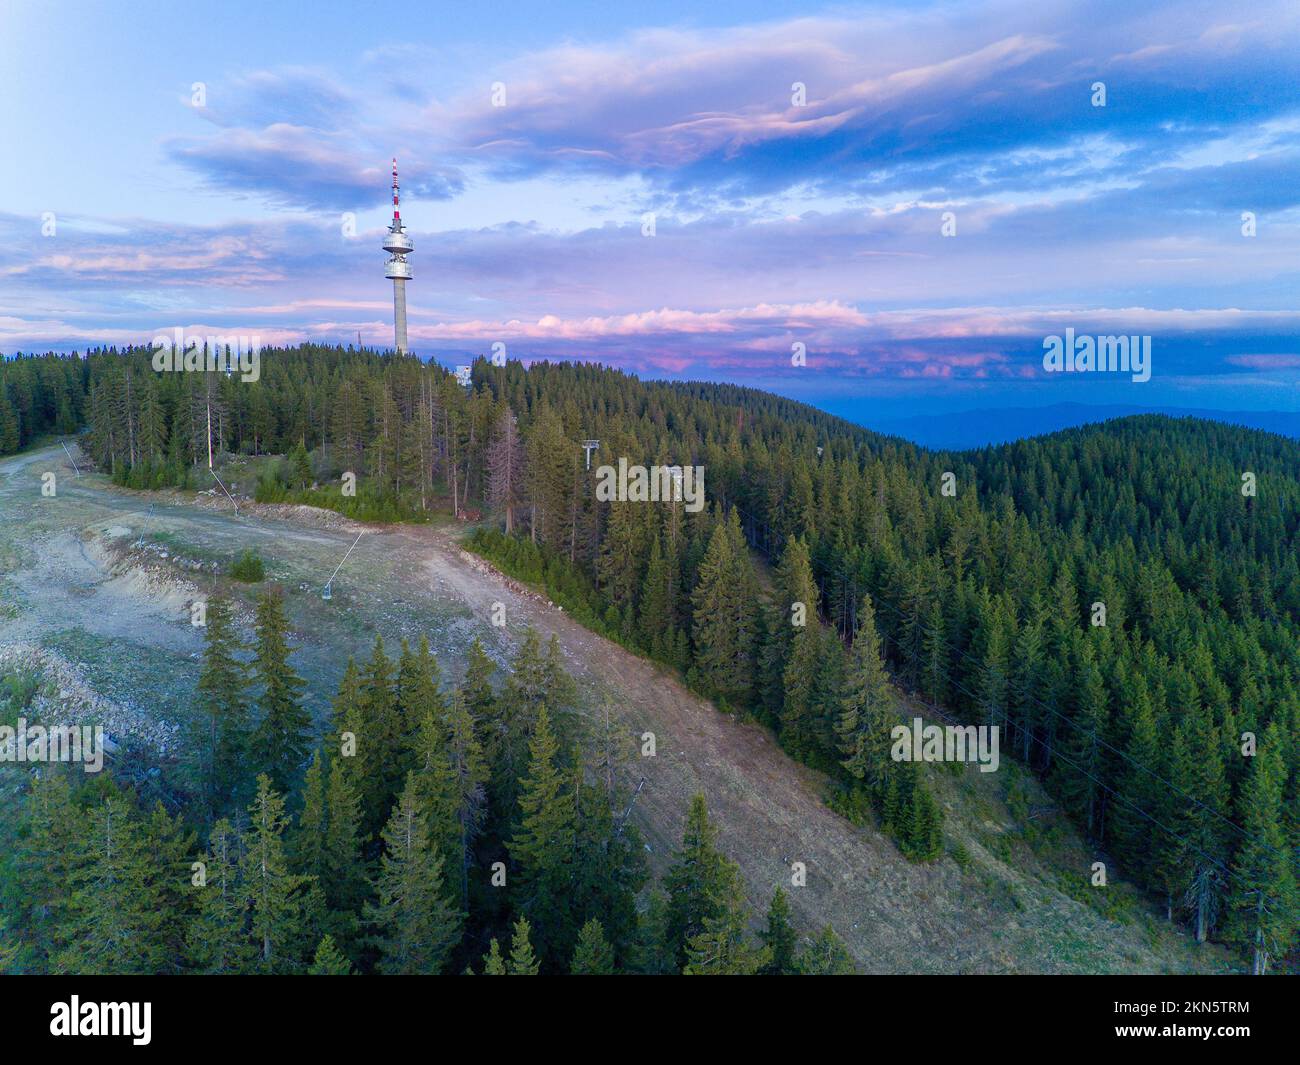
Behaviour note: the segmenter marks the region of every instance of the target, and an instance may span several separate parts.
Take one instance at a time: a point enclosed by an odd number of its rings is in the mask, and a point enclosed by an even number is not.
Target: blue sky
[[[804,6],[759,3],[663,4],[105,4],[0,0],[0,141],[10,149],[0,176],[0,353],[143,341],[171,328],[256,334],[264,341],[391,342],[391,289],[382,274],[389,157],[402,163],[403,214],[416,242],[409,293],[412,349],[450,363],[503,342],[510,356],[599,359],[646,375],[736,380],[813,401],[899,412],[1073,402],[1300,411],[1300,8],[1290,3],[991,3]],[[1151,335],[1152,380],[1043,372],[1042,338],[1065,331]],[[805,345],[807,365],[791,366],[793,344]],[[1105,83],[1106,106],[1094,106],[1094,83]]]

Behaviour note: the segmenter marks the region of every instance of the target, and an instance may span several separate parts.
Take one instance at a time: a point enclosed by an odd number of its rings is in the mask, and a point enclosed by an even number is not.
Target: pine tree
[[[570,968],[571,975],[612,975],[615,970],[613,949],[606,939],[600,920],[592,918],[585,923],[580,931]]]
[[[375,931],[374,942],[381,956],[377,969],[384,974],[435,974],[441,972],[462,934],[463,915],[447,902],[443,878],[443,858],[431,844],[426,817],[420,807],[416,782],[412,773],[383,832],[384,852],[376,888],[378,901],[364,910]]]
[[[286,792],[306,758],[307,740],[311,725],[310,715],[300,703],[301,695],[306,685],[289,664],[289,655],[294,649],[287,642],[288,627],[282,595],[274,591],[261,597],[256,610],[256,642],[253,663],[253,680],[259,691],[257,703],[261,717],[251,741],[253,764],[270,779],[272,786]]]

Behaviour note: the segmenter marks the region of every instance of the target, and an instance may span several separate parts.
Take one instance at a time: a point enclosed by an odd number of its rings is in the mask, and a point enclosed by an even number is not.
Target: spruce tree
[[[667,895],[656,887],[649,891],[644,910],[638,914],[636,936],[630,952],[632,970],[643,975],[666,975],[679,973],[680,968],[676,948],[670,943],[669,928],[669,900]]]
[[[496,668],[492,660],[486,653],[477,635],[471,643],[468,650],[465,676],[460,689],[466,709],[477,725],[489,719],[494,698],[494,692],[491,680]]]
[[[1058,785],[1063,804],[1091,836],[1098,836],[1105,793],[1101,790],[1105,777],[1104,760],[1106,737],[1109,727],[1109,710],[1105,685],[1089,651],[1085,650],[1076,672],[1078,677],[1077,708],[1070,724],[1063,747],[1064,756],[1057,764]]]
[[[255,945],[258,970],[266,973],[293,972],[300,961],[291,952],[300,939],[302,928],[301,895],[310,878],[291,872],[285,850],[284,833],[288,823],[283,797],[275,791],[268,775],[260,774],[257,779],[257,792],[248,810],[249,826],[240,869],[240,876],[250,909],[250,931]]]
[[[308,452],[301,440],[294,447],[288,456],[290,475],[294,488],[301,490],[310,488],[314,481],[314,477]]]
[[[766,946],[756,948],[748,940],[749,912],[745,898],[739,867],[725,859],[721,866],[721,877],[713,898],[713,913],[703,919],[703,930],[686,941],[686,963],[682,975],[755,975],[772,962],[772,950]]]
[[[571,975],[609,975],[614,973],[615,969],[613,949],[606,939],[600,921],[593,917],[585,923],[580,931],[570,967]]]
[[[460,691],[456,689],[453,693],[447,716],[447,734],[446,753],[455,795],[454,815],[456,840],[449,852],[455,860],[454,867],[449,870],[449,877],[458,885],[461,907],[468,907],[468,875],[471,864],[474,842],[480,833],[485,813],[488,770],[473,720]]]
[[[444,860],[430,842],[426,817],[420,806],[418,789],[412,773],[383,832],[384,852],[376,885],[377,903],[366,905],[365,914],[375,930],[374,943],[380,953],[379,972],[392,975],[435,974],[441,972],[461,937],[464,916],[447,902],[443,879]]]
[[[197,914],[187,930],[187,961],[197,972],[215,975],[237,974],[250,971],[256,952],[245,931],[248,898],[238,878],[243,842],[228,819],[222,818],[212,826],[204,859],[204,883],[193,888],[197,896]]]
[[[1286,777],[1282,755],[1285,735],[1276,722],[1270,726],[1261,740],[1239,802],[1243,840],[1236,857],[1232,883],[1230,936],[1252,953],[1252,970],[1255,975],[1265,975],[1271,965],[1282,958],[1293,941],[1300,915],[1294,864],[1284,827],[1283,792]]]
[[[353,969],[349,960],[338,948],[332,936],[327,933],[320,941],[312,962],[307,969],[307,975],[353,975]]]
[[[604,934],[620,958],[632,947],[637,925],[636,897],[646,881],[644,849],[636,826],[626,821],[616,828],[614,817],[615,804],[621,813],[628,799],[620,788],[609,793],[603,785],[587,782],[579,759],[575,757],[568,792],[575,806],[575,843],[571,874],[570,905],[574,916],[599,919]]]
[[[323,842],[320,881],[330,913],[330,924],[340,945],[351,947],[358,927],[361,908],[369,893],[368,881],[369,865],[365,856],[366,839],[363,833],[363,819],[360,796],[343,764],[343,759],[335,758],[330,765],[326,793],[328,820]]]
[[[235,634],[229,601],[216,595],[207,602],[203,660],[197,687],[199,732],[196,745],[199,759],[201,787],[207,810],[211,813],[223,811],[232,799],[242,768],[250,733],[248,708],[243,695],[248,682],[245,666],[236,654],[242,647]]]
[[[9,454],[17,451],[20,443],[20,425],[17,413],[8,398],[2,382],[0,382],[0,454]]]
[[[508,975],[535,975],[539,973],[540,965],[530,941],[530,925],[526,918],[521,916],[514,925],[512,937],[510,956],[506,966]]]
[[[850,657],[840,708],[837,732],[844,766],[852,776],[874,791],[883,784],[889,766],[890,728],[897,723],[894,695],[883,664],[873,608],[865,595],[859,607],[859,620]]]
[[[663,552],[661,538],[657,533],[652,541],[643,590],[640,597],[639,624],[639,641],[642,648],[661,661],[666,658],[665,639],[673,628],[671,588],[669,583],[668,562]]]
[[[170,922],[175,918],[163,908],[154,860],[137,815],[124,799],[112,795],[89,812],[90,832],[85,864],[71,874],[70,896],[59,935],[64,944],[51,959],[52,972],[64,974],[141,974],[162,972],[168,965],[165,937]]]
[[[77,880],[81,876],[93,850],[87,815],[74,802],[67,776],[61,773],[45,773],[32,777],[21,816],[19,838],[21,843],[12,858],[15,877],[14,903],[19,913],[14,929],[27,941],[34,944],[38,953],[36,969],[44,972],[48,958],[66,943],[71,933],[71,924],[68,917]]]
[[[1223,905],[1226,882],[1228,796],[1222,752],[1212,712],[1206,707],[1193,705],[1177,728],[1171,782],[1178,794],[1177,810],[1172,818],[1161,822],[1169,826],[1177,843],[1177,887],[1191,916],[1197,941],[1204,943],[1216,926]]]
[[[796,971],[802,975],[855,975],[856,969],[852,957],[835,931],[828,925],[800,952],[797,962]]]
[[[540,711],[546,705],[547,685],[547,669],[538,634],[530,625],[514,658],[505,690],[489,703],[487,716],[481,719],[484,750],[491,773],[491,792],[495,815],[499,824],[507,825],[513,820],[517,806],[519,782],[528,764],[528,745]]]
[[[321,749],[317,748],[303,779],[302,792],[302,807],[293,830],[289,833],[288,848],[294,870],[301,875],[316,877],[323,880],[326,874],[324,854],[326,833],[328,821],[326,791],[326,771]]]
[[[401,711],[403,736],[407,744],[411,743],[424,720],[431,715],[441,720],[446,712],[446,702],[440,690],[441,673],[437,661],[431,653],[427,637],[421,636],[418,650],[413,652],[405,640],[402,641],[396,686],[397,701]],[[408,759],[409,765],[414,765],[414,759]]]
[[[819,682],[824,670],[823,645],[818,609],[819,595],[813,576],[807,549],[800,538],[794,538],[788,545],[776,574],[782,598],[783,614],[773,619],[777,627],[772,639],[784,648],[781,708],[779,718],[782,744],[793,754],[806,759],[818,749],[821,730],[819,696]]]
[[[490,942],[489,951],[485,954],[483,975],[507,975],[505,963],[500,952],[500,946],[497,939],[493,938]]]
[[[361,671],[359,713],[362,731],[357,733],[358,750],[364,745],[367,749],[365,761],[366,778],[358,781],[362,802],[366,835],[375,835],[381,830],[403,783],[408,764],[408,747],[404,740],[405,727],[397,698],[396,678],[392,661],[387,657],[382,637],[377,634],[370,659]]]
[[[558,745],[550,728],[548,711],[541,707],[529,746],[530,764],[520,788],[518,825],[509,843],[510,856],[518,871],[514,879],[517,910],[529,920],[541,959],[551,968],[569,959],[576,931],[569,905],[575,844],[574,803],[565,785],[566,779],[557,762]]]
[[[726,860],[716,849],[716,829],[709,820],[704,797],[698,794],[692,800],[681,847],[665,875],[663,882],[669,897],[665,937],[667,949],[677,958],[678,968],[685,964],[687,941],[704,931],[706,919],[716,916],[726,876]]]
[[[767,915],[767,927],[759,936],[771,954],[771,959],[763,971],[770,975],[790,975],[795,971],[797,936],[793,923],[789,899],[785,891],[778,887],[774,892]]]
[[[937,600],[931,604],[924,627],[922,643],[922,690],[926,698],[932,705],[943,706],[947,702],[949,690],[949,652],[946,641],[946,623],[941,604]]]
[[[272,786],[282,792],[289,790],[299,769],[305,760],[312,718],[299,701],[306,685],[289,664],[288,623],[284,613],[283,595],[277,591],[264,594],[257,605],[255,654],[252,665],[253,680],[259,691],[257,702],[261,717],[252,738],[251,751],[254,765],[269,778]]]
[[[707,691],[727,703],[744,705],[751,697],[756,653],[755,636],[758,602],[752,567],[734,508],[727,520],[714,528],[698,573],[696,587],[692,597],[694,619],[693,630],[696,669]]]
[[[1112,844],[1131,876],[1147,887],[1157,887],[1151,866],[1150,838],[1153,828],[1150,818],[1160,806],[1165,787],[1158,775],[1162,764],[1161,745],[1151,699],[1145,681],[1140,677],[1133,691],[1119,706],[1123,716],[1120,726],[1125,736],[1116,797],[1108,806]]]

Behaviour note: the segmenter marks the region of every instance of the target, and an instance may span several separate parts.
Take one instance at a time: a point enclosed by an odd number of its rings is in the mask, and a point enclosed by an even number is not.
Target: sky
[[[392,344],[392,293],[380,245],[390,214],[390,158],[399,158],[403,218],[415,243],[408,294],[411,350],[451,365],[504,344],[507,357],[595,360],[646,376],[750,383],[846,413],[904,414],[1073,402],[1300,412],[1300,4],[1284,2],[778,4],[765,2],[444,4],[84,2],[0,0],[0,354],[148,342],[159,333],[246,334],[262,341]],[[1151,377],[1045,370],[1044,339],[1067,331],[1151,337]]]

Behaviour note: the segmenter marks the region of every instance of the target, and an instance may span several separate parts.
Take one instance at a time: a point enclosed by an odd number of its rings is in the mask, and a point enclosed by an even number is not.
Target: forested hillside
[[[124,485],[192,484],[207,459],[209,414],[217,450],[290,455],[258,488],[259,498],[335,503],[339,474],[357,472],[375,516],[418,515],[434,507],[481,508],[495,520],[472,543],[513,574],[545,584],[553,597],[593,626],[677,668],[725,710],[753,715],[773,728],[784,748],[840,780],[836,805],[853,818],[877,818],[914,860],[934,859],[943,849],[941,814],[913,766],[889,759],[888,726],[898,719],[888,673],[946,716],[1003,729],[1003,747],[1039,772],[1115,872],[1139,882],[1198,937],[1236,943],[1257,971],[1280,966],[1296,945],[1300,764],[1300,447],[1281,437],[1199,421],[1140,417],[959,455],[927,452],[769,394],[725,385],[644,382],[594,365],[476,365],[472,391],[413,359],[309,347],[263,352],[260,382],[202,374],[153,374],[147,352],[95,352],[85,362],[32,358],[0,367],[0,451],[5,450],[6,406],[16,412],[18,443],[86,413],[88,451]],[[594,466],[617,462],[704,467],[707,507],[694,515],[679,503],[596,502]],[[588,472],[581,442],[600,439]],[[791,623],[802,603],[815,623]]]

